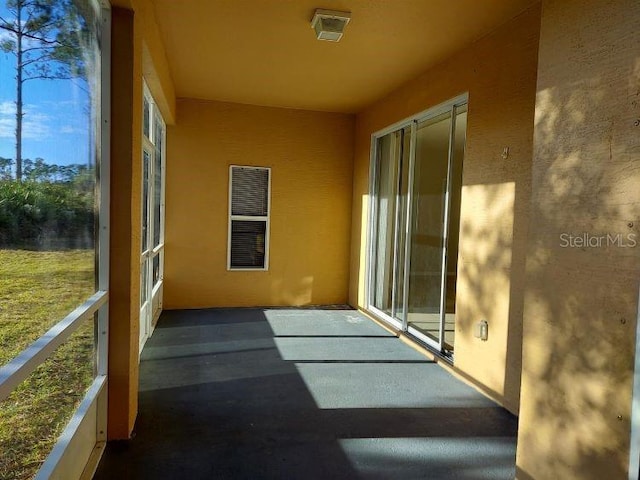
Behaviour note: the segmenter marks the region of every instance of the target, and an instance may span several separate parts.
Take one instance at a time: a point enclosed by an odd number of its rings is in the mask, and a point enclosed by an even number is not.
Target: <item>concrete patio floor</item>
[[[208,309],[164,312],[153,335],[143,351],[140,372],[139,412],[133,441],[109,443],[94,479],[403,479],[514,479],[517,419],[357,311],[329,309]]]

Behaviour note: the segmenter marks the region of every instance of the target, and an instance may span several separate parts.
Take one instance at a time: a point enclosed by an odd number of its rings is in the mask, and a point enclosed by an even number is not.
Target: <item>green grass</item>
[[[43,364],[34,371],[7,399],[0,403],[0,480],[29,479],[35,474],[55,443],[94,377],[93,322],[88,321]],[[90,250],[78,250],[51,252],[40,252],[17,250],[0,250],[0,364],[6,363],[94,293],[94,252]]]

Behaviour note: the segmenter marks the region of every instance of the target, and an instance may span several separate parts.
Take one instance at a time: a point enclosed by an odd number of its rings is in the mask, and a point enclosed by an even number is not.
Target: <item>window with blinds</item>
[[[228,270],[268,270],[268,247],[270,196],[270,169],[264,167],[230,166],[229,217]]]

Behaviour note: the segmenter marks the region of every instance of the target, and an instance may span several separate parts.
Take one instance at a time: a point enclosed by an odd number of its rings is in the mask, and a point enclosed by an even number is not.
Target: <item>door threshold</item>
[[[386,330],[391,333],[416,350],[425,355],[430,356],[433,361],[443,360],[449,365],[453,366],[454,362],[454,352],[442,352],[438,350],[414,335],[397,328],[375,313],[361,308],[357,308],[360,312],[372,320]]]

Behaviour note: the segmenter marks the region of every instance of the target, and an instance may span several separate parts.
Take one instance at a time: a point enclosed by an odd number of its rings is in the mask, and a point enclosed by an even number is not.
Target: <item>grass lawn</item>
[[[90,321],[83,326],[5,400],[0,403],[0,480],[30,479],[38,469],[67,423],[94,377],[94,323]],[[6,363],[94,293],[94,250],[79,250],[48,252],[40,252],[17,250],[0,250],[0,365]]]

